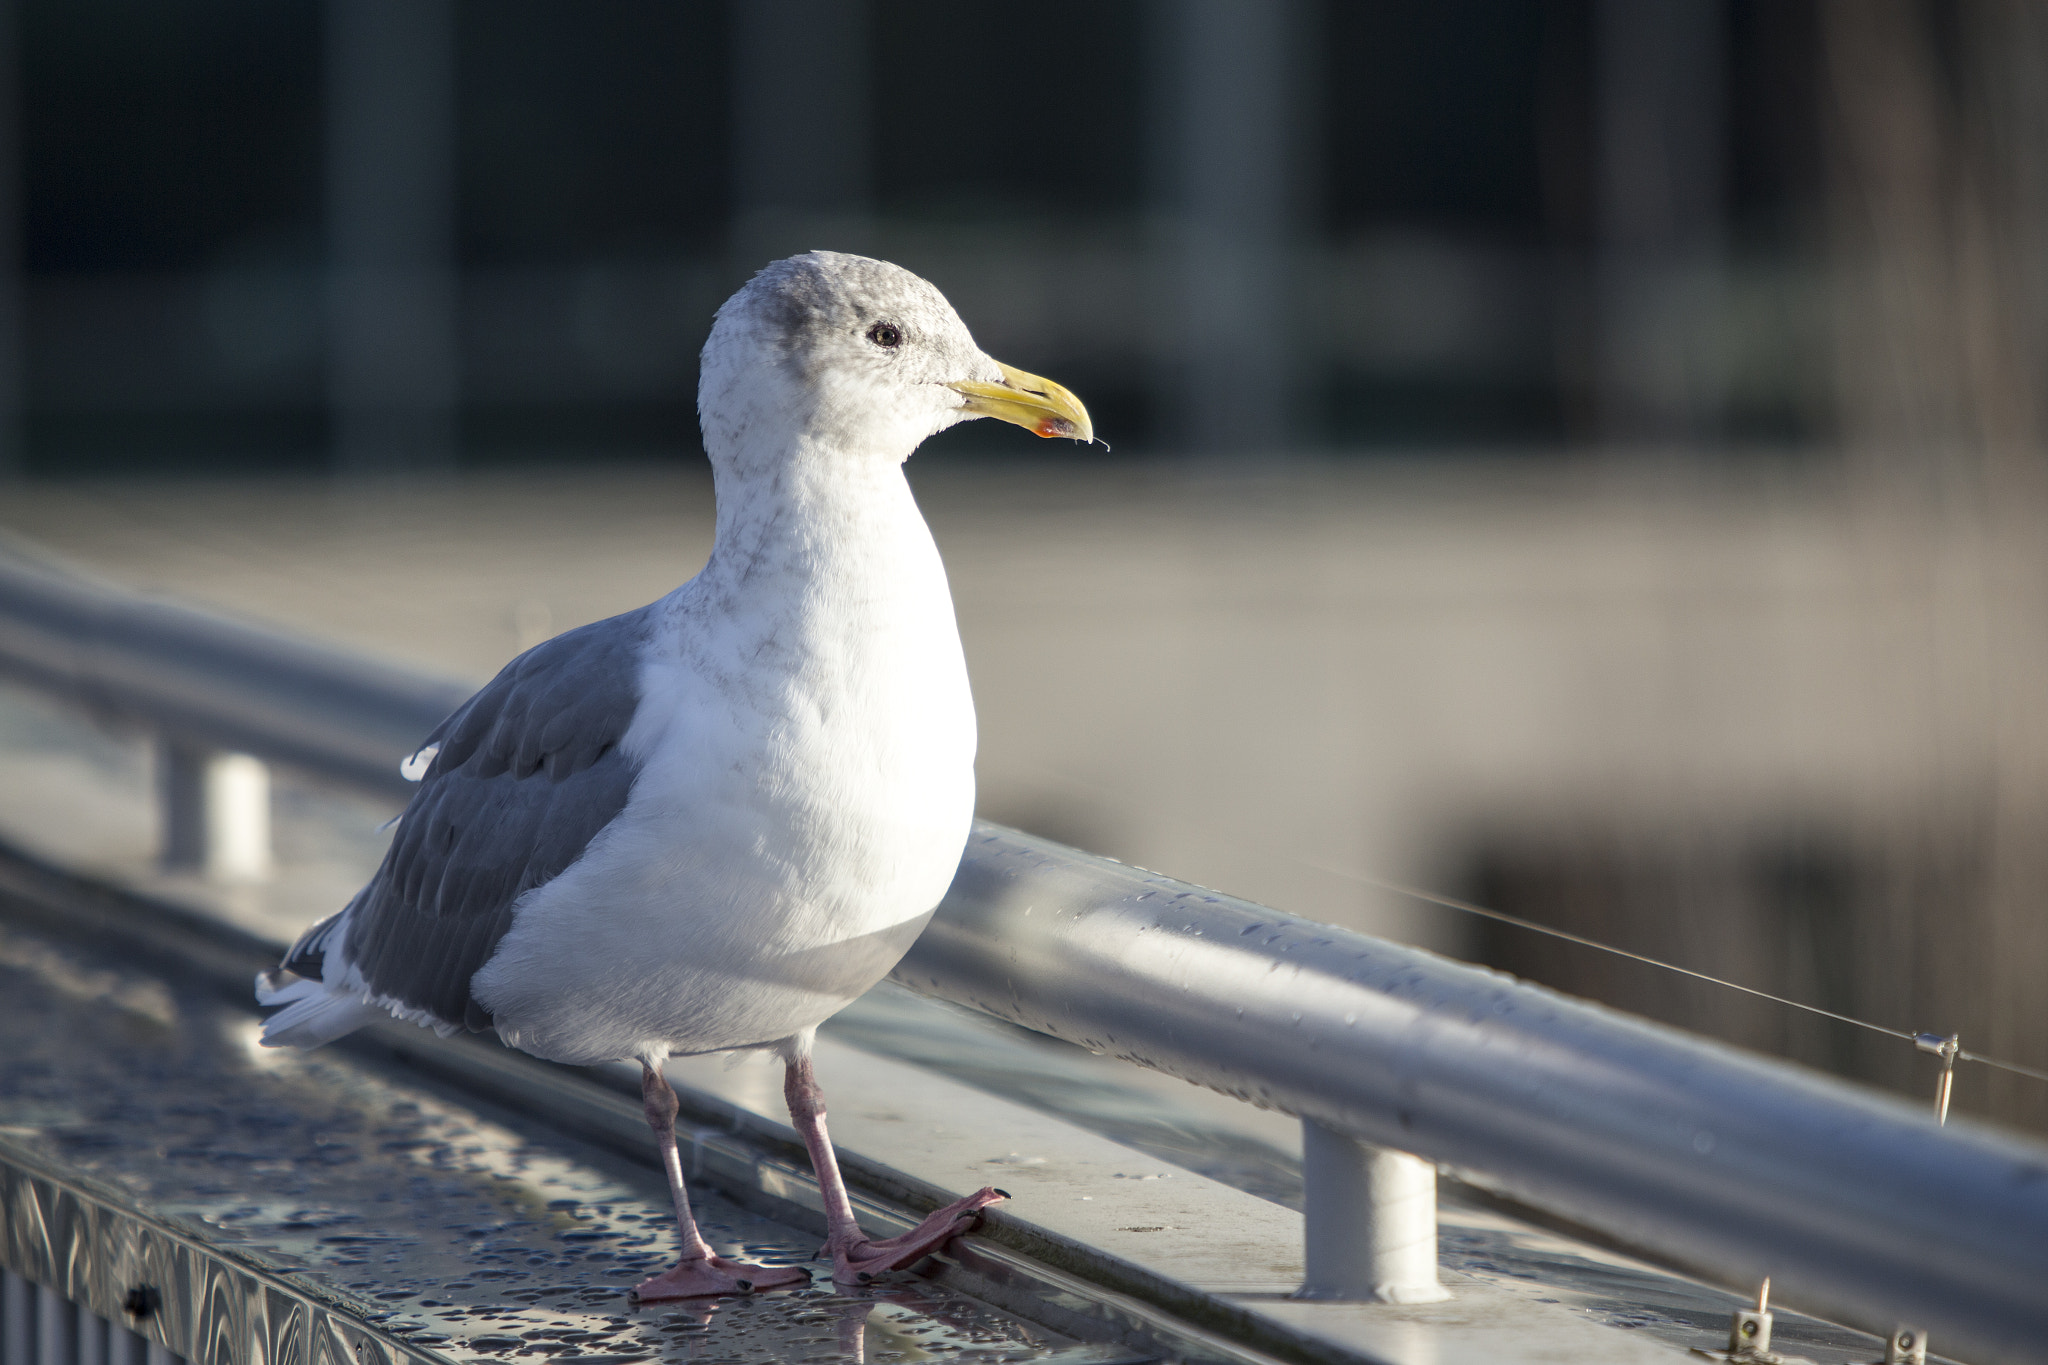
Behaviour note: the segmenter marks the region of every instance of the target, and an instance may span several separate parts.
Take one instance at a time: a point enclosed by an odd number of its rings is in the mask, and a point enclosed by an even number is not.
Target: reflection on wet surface
[[[772,1222],[703,1189],[695,1199],[703,1232],[720,1252],[772,1264],[808,1264],[817,1277],[810,1287],[759,1296],[636,1306],[628,1287],[670,1261],[675,1237],[658,1174],[405,1084],[341,1052],[281,1053],[256,1048],[254,1017],[210,999],[84,957],[10,925],[0,929],[0,1131],[121,1189],[157,1213],[202,1227],[207,1238],[257,1252],[278,1268],[351,1295],[387,1330],[457,1359],[689,1360],[699,1365],[763,1361],[1028,1361],[1073,1350],[1073,1342],[909,1275],[855,1294],[832,1287],[814,1235]]]

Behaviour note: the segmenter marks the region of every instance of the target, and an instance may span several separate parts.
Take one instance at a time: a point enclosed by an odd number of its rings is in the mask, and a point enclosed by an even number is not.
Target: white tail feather
[[[385,1011],[354,994],[332,990],[323,981],[290,977],[281,972],[265,972],[256,978],[256,992],[260,1005],[286,1007],[264,1021],[261,1041],[265,1047],[318,1047],[359,1028],[379,1017]]]

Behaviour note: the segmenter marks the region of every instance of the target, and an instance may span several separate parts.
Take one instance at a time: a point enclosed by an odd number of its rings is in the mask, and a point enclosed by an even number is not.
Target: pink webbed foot
[[[681,1261],[675,1266],[640,1283],[632,1292],[636,1300],[645,1302],[739,1294],[779,1289],[809,1282],[810,1272],[800,1267],[768,1267],[712,1256]]]
[[[827,1244],[834,1260],[834,1281],[842,1283],[859,1283],[886,1271],[904,1269],[939,1249],[952,1239],[972,1230],[979,1222],[982,1208],[1010,1197],[1005,1191],[987,1187],[930,1213],[915,1229],[895,1237],[876,1241],[863,1236],[846,1244]]]

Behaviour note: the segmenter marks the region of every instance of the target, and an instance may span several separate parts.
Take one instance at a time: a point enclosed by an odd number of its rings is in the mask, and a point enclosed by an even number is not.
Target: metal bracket
[[[1770,1350],[1773,1316],[1768,1307],[1770,1281],[1767,1277],[1761,1284],[1756,1305],[1752,1308],[1738,1308],[1732,1316],[1728,1344],[1724,1351],[1699,1347],[1693,1348],[1693,1354],[1733,1365],[1816,1365],[1808,1358],[1783,1355]]]
[[[1783,1355],[1770,1350],[1773,1316],[1768,1307],[1770,1280],[1765,1278],[1760,1288],[1756,1307],[1737,1309],[1732,1317],[1727,1350],[1693,1348],[1692,1354],[1732,1365],[1816,1365],[1806,1358]],[[1918,1328],[1902,1326],[1895,1328],[1887,1342],[1884,1359],[1872,1365],[1927,1365],[1927,1334]]]
[[[1925,1365],[1928,1350],[1927,1333],[1919,1328],[1901,1326],[1895,1328],[1887,1343],[1884,1359],[1879,1365]]]

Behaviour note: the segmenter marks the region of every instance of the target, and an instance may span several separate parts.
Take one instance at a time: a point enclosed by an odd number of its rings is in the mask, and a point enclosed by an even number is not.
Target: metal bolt
[[[1927,1333],[1916,1328],[1898,1327],[1894,1331],[1886,1350],[1885,1365],[1925,1365],[1928,1347]]]

